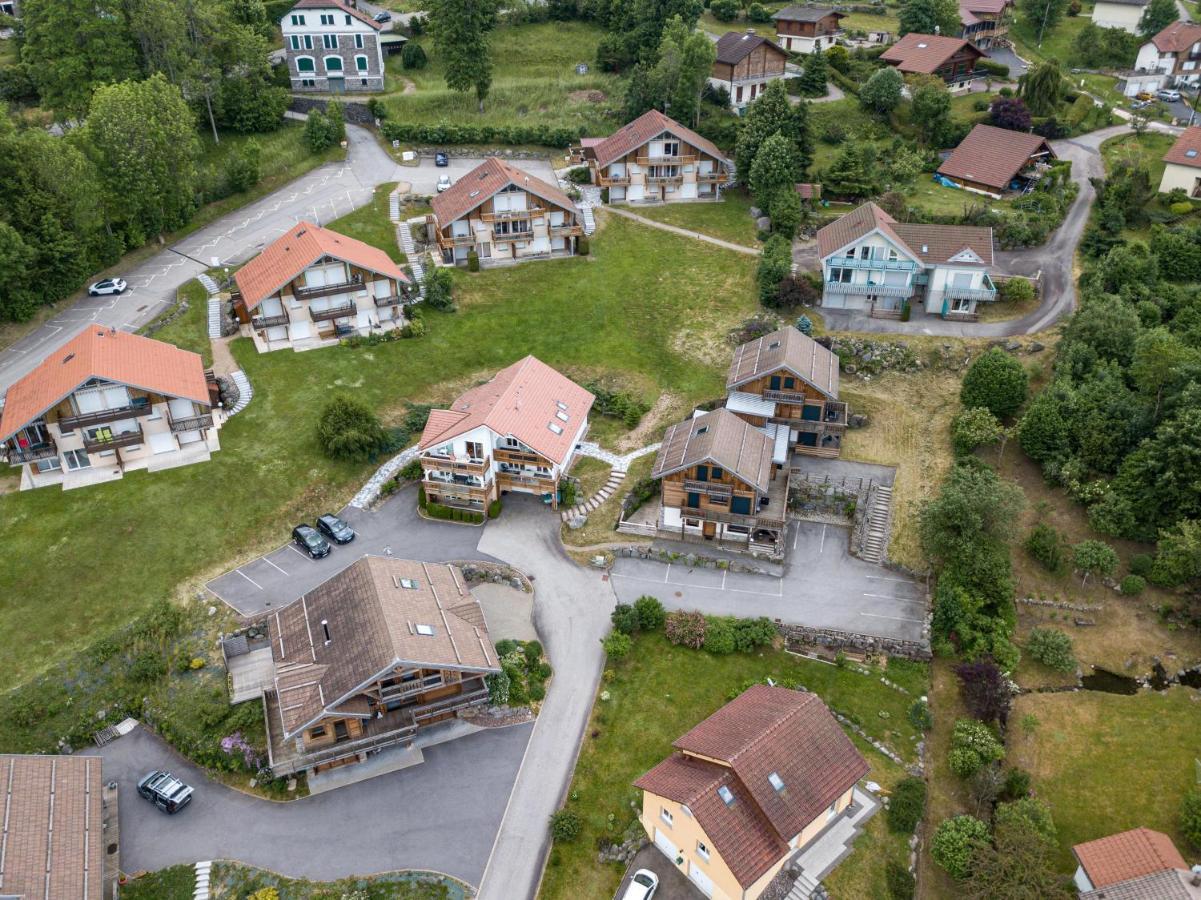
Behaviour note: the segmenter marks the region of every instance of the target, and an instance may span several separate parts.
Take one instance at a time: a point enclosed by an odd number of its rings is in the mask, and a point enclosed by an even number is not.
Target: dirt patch
[[[570,101],[580,103],[590,103],[597,104],[605,102],[607,97],[604,92],[597,90],[581,90],[571,92],[567,95]]]
[[[617,452],[626,453],[652,443],[661,436],[665,420],[674,420],[681,417],[683,403],[682,398],[670,392],[664,392],[658,398],[636,427],[617,442]]]
[[[402,95],[410,95],[416,93],[417,87],[413,81],[407,78],[403,79],[404,84],[402,92]]]

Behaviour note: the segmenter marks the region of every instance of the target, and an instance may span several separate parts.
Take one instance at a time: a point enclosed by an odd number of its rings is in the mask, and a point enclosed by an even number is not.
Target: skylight
[[[425,624],[416,624],[415,629],[417,634],[425,636],[434,636],[434,630],[433,626]]]
[[[556,418],[561,421],[566,422],[569,420],[569,416],[563,411],[556,412]]]
[[[734,796],[727,785],[721,785],[717,791],[719,797],[727,807],[732,806],[735,801]]]
[[[698,435],[705,434],[708,430],[708,424],[697,429],[695,433]]]
[[[400,578],[398,587],[406,589],[419,589],[419,583],[416,579]]]
[[[1186,157],[1193,158],[1198,156],[1198,150],[1194,149],[1188,149],[1185,153]]]
[[[556,401],[556,406],[561,410],[565,411],[568,409],[568,405],[561,401]]]
[[[783,791],[785,786],[783,781],[777,772],[773,771],[768,776],[769,782],[775,791],[779,793]]]
[[[928,43],[922,42],[917,44],[917,48],[924,49],[928,47]]]
[[[768,345],[768,349],[774,350],[780,347],[780,341],[774,341]]]
[[[550,430],[557,435],[561,435],[563,432],[563,427],[554,422],[550,422],[547,426],[549,430]]]

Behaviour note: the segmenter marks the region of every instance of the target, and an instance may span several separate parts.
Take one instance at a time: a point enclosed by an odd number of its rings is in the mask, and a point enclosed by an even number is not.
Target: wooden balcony
[[[578,236],[583,234],[582,227],[578,224],[568,225],[549,226],[549,236],[556,237]]]
[[[550,493],[556,491],[556,484],[554,480],[549,478],[517,473],[502,472],[497,472],[497,483],[501,490],[509,490],[533,491],[545,493]]]
[[[213,426],[214,422],[211,412],[197,415],[179,418],[169,417],[170,427],[172,433],[177,433],[205,429]]]
[[[536,205],[523,209],[487,212],[481,213],[480,218],[486,222],[494,222],[518,219],[525,219],[542,216],[547,212],[546,208],[540,205]]]
[[[294,294],[298,300],[310,300],[316,298],[338,294],[359,291],[365,288],[362,278],[356,278],[351,280],[322,286],[318,286],[295,289]]]
[[[683,487],[686,492],[701,493],[714,498],[724,498],[728,499],[733,495],[732,486],[716,483],[691,480],[684,480]]]
[[[639,165],[670,165],[683,164],[695,162],[697,158],[695,154],[686,154],[653,156],[640,154],[636,157]]]
[[[290,321],[290,316],[285,308],[281,313],[272,315],[260,315],[252,317],[252,328],[256,330],[261,330],[266,328],[287,325]]]
[[[602,187],[625,186],[629,185],[632,178],[628,175],[610,175],[598,174],[597,179],[597,184]]]
[[[478,242],[476,236],[472,234],[453,236],[444,234],[439,231],[438,236],[439,245],[443,247],[468,246],[473,246]]]
[[[452,478],[448,480],[428,477],[428,473],[423,482],[426,486],[427,493],[433,493],[479,501],[487,498],[488,488],[486,483],[478,485]],[[458,476],[458,478],[466,479],[466,476]]]
[[[729,177],[725,171],[714,171],[710,172],[697,174],[697,182],[723,182],[728,181]]]
[[[71,416],[61,417],[58,421],[61,432],[65,434],[71,433],[77,429],[138,417],[148,416],[152,411],[152,406],[148,403],[130,405]]]
[[[106,438],[84,438],[83,442],[85,450],[89,452],[98,452],[142,444],[144,440],[143,432],[140,427],[135,430],[112,435]]]
[[[434,455],[425,455],[420,458],[426,472],[435,471],[456,472],[483,476],[490,468],[490,459],[486,457],[482,459],[477,459],[446,457]]]
[[[531,451],[523,451],[498,447],[493,450],[494,457],[498,463],[510,463],[519,465],[524,464],[549,465],[549,461],[543,457]]]
[[[310,308],[309,313],[313,322],[331,321],[332,320],[356,315],[357,309],[355,302],[352,300],[324,310],[315,310]]]
[[[532,241],[534,238],[534,232],[530,230],[528,231],[513,231],[506,233],[498,232],[494,232],[486,239],[491,241],[494,244],[505,244],[520,241]]]
[[[681,184],[683,180],[683,175],[659,175],[657,176],[647,175],[645,179],[646,184],[651,185],[660,185]]]
[[[766,389],[762,393],[763,399],[771,401],[798,404],[804,404],[807,398],[804,392]]]
[[[16,445],[13,438],[13,442],[7,445],[5,450],[8,463],[13,466],[20,465],[54,457],[58,455],[58,448],[52,439],[44,443],[22,448]]]
[[[407,305],[415,302],[408,292],[400,294],[395,294],[384,297],[377,297],[373,298],[374,305],[378,308],[383,308]]]

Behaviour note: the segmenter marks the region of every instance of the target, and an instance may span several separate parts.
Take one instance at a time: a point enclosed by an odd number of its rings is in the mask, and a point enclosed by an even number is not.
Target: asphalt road
[[[120,783],[119,820],[123,871],[134,872],[211,859],[232,859],[296,877],[324,880],[409,868],[439,871],[478,886],[532,729],[528,724],[483,731],[425,749],[423,764],[324,793],[285,803],[263,800],[210,781],[202,771],[178,755],[156,736],[140,727],[103,748],[90,748],[83,753],[104,757],[104,779]],[[193,802],[177,815],[167,816],[137,794],[136,784],[145,773],[166,768],[196,789]]]
[[[848,529],[811,522],[792,522],[788,534],[788,560],[783,577],[751,575],[629,558],[618,558],[610,576],[619,602],[632,603],[643,594],[655,596],[669,609],[699,610],[710,615],[777,618],[783,621],[901,639],[921,640],[926,608],[924,588],[899,574],[850,556]]]

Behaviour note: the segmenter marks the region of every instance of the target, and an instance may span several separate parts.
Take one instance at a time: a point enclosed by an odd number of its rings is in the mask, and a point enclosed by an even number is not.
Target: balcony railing
[[[492,243],[510,243],[516,241],[530,241],[534,239],[534,232],[530,230],[528,231],[517,231],[503,232],[493,231],[489,238]]]
[[[382,308],[406,305],[415,302],[409,294],[405,293],[403,294],[395,294],[384,297],[376,297],[372,299],[377,308]]]
[[[290,322],[290,317],[286,309],[279,314],[265,315],[260,315],[252,317],[252,328],[259,330],[271,327],[286,325]]]
[[[582,230],[581,226],[577,224],[565,225],[550,226],[549,233],[552,236],[569,236],[581,234]]]
[[[645,180],[647,184],[677,184],[682,183],[683,175],[647,175]]]
[[[684,490],[688,492],[699,493],[712,497],[728,498],[732,496],[732,486],[692,480],[685,480],[683,483]]]
[[[697,517],[708,520],[750,527],[758,525],[774,525],[784,523],[784,514],[783,510],[765,509],[756,515],[735,514],[714,509],[710,507],[703,510],[689,507],[681,507],[681,514],[690,517]]]
[[[726,181],[729,177],[727,172],[723,171],[713,171],[709,172],[697,173],[697,180],[701,182]]]
[[[637,160],[640,165],[672,165],[690,163],[695,162],[697,158],[695,154],[679,154],[675,155],[661,155],[657,156],[645,155],[638,155]]]
[[[45,443],[23,447],[16,446],[9,444],[6,449],[6,454],[9,465],[20,465],[54,457],[58,455],[58,448],[52,440]]]
[[[197,415],[179,418],[170,417],[170,426],[172,433],[177,433],[198,430],[212,427],[214,423],[213,417],[211,413]]]
[[[765,400],[797,404],[802,404],[806,402],[806,395],[802,392],[783,390],[764,389],[761,395]]]
[[[524,209],[520,209],[501,211],[486,212],[481,214],[481,219],[486,222],[504,221],[508,220],[529,218],[545,214],[546,209],[538,204]]]
[[[126,419],[150,415],[152,408],[148,402],[136,405],[130,404],[125,406],[59,418],[58,423],[61,431],[65,434],[71,433],[78,428],[84,428]]]
[[[543,465],[547,463],[546,459],[531,451],[524,451],[513,448],[506,448],[497,446],[494,451],[494,457],[499,462],[509,462],[518,464],[525,463],[530,463],[539,465]]]
[[[913,286],[885,285],[877,285],[861,283],[831,282],[827,281],[824,286],[826,293],[839,294],[851,294],[868,296],[910,298],[914,292]]]
[[[616,186],[625,186],[630,184],[631,180],[630,175],[606,175],[602,174],[598,176],[598,184],[603,187]]]
[[[914,271],[919,268],[918,264],[910,260],[899,259],[895,260],[882,259],[878,258],[865,259],[846,257],[830,257],[827,262],[831,268],[843,268]]]
[[[477,239],[474,234],[460,235],[446,235],[439,232],[438,237],[439,243],[443,246],[449,247],[458,246],[469,246],[477,243]]]
[[[362,278],[356,278],[351,280],[337,283],[296,289],[293,294],[298,300],[311,299],[361,290],[365,287]]]
[[[422,461],[428,471],[439,471],[460,472],[477,475],[481,475],[490,469],[490,461],[487,457],[480,459],[444,457],[430,454],[422,457]]]
[[[502,471],[497,474],[500,487],[511,486],[516,486],[536,489],[548,492],[555,490],[555,481],[550,478]]]
[[[357,308],[353,300],[322,310],[316,310],[311,308],[309,310],[312,321],[317,322],[328,321],[349,316],[356,315]]]
[[[136,430],[114,434],[105,437],[91,438],[85,437],[83,441],[85,451],[96,452],[137,445],[144,442],[143,432],[139,426]]]
[[[951,299],[963,299],[989,302],[995,300],[997,296],[997,291],[991,279],[985,274],[983,283],[984,287],[973,289],[949,286],[944,290],[944,297]]]
[[[941,315],[944,320],[953,321],[976,322],[979,318],[979,314],[973,311],[962,311],[948,310]]]

